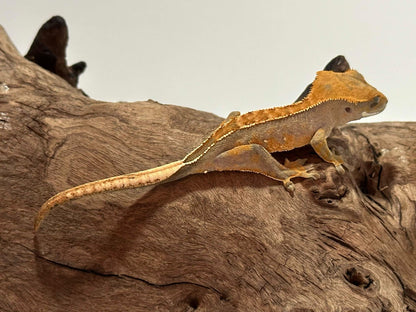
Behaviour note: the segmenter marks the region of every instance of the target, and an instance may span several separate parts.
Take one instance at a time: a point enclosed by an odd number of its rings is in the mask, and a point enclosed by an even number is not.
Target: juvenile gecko
[[[265,109],[246,113],[242,115],[238,112],[231,113],[204,141],[181,160],[147,170],[99,180],[80,185],[61,192],[52,197],[43,204],[35,220],[35,231],[37,231],[42,221],[51,209],[70,200],[97,193],[154,185],[176,180],[189,175],[214,171],[243,171],[257,173],[282,182],[287,191],[294,192],[294,185],[291,179],[297,177],[317,179],[317,173],[306,170],[303,166],[305,160],[287,161],[282,165],[270,153],[286,151],[310,144],[318,155],[325,161],[334,164],[339,173],[344,173],[342,158],[329,149],[326,140],[333,128],[361,118],[379,113],[384,110],[388,99],[380,92],[366,82],[361,74],[351,69],[344,57],[338,56],[327,65],[324,70],[318,72],[312,84],[308,86],[296,102],[288,106]]]

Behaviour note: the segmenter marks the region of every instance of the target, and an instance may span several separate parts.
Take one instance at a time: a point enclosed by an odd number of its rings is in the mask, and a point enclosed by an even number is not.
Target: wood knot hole
[[[352,284],[365,290],[369,289],[374,283],[374,279],[372,278],[370,274],[361,272],[361,271],[353,267],[346,270],[344,274],[344,279],[345,277],[346,281]]]
[[[199,299],[195,297],[191,297],[190,299],[189,297],[188,303],[190,307],[191,308],[195,310],[199,307],[200,303]]]

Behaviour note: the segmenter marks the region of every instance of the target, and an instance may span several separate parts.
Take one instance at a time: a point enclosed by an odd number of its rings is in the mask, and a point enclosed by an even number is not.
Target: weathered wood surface
[[[16,50],[4,31],[0,29],[0,101],[0,311],[7,311],[304,311],[416,311],[416,160],[416,123],[350,124],[334,134],[330,144],[346,158],[348,170],[344,176],[338,175],[332,166],[322,162],[309,147],[283,155],[290,158],[307,157],[321,174],[319,181],[298,180],[293,198],[281,184],[262,176],[248,173],[214,173],[194,176],[153,188],[117,192],[78,200],[53,210],[35,237],[33,231],[34,216],[43,202],[58,191],[92,180],[153,167],[182,157],[219,123],[220,117],[178,106],[162,105],[152,101],[131,103],[104,103],[87,98],[65,81],[23,58]]]

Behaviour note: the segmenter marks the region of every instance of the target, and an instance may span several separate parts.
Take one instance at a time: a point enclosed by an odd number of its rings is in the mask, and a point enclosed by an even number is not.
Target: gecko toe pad
[[[293,193],[295,190],[295,186],[293,182],[288,179],[283,182],[285,188],[288,192]]]
[[[337,172],[342,175],[343,174],[345,174],[345,170],[341,164],[335,166]]]

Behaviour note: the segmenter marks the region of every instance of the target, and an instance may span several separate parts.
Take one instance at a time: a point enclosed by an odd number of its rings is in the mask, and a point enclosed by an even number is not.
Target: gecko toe
[[[320,176],[318,172],[310,168],[310,169],[300,171],[300,172],[297,176],[304,178],[312,178],[313,180],[317,180]]]
[[[318,180],[320,178],[320,174],[319,173],[315,171],[312,171],[307,173],[308,174],[307,178],[312,178],[314,180]]]
[[[295,191],[295,187],[293,182],[289,180],[285,180],[284,182],[284,186],[285,188],[289,193],[293,193]]]
[[[302,166],[306,163],[307,159],[298,159],[294,161],[289,161],[286,157],[284,164],[285,167],[292,169],[297,169],[302,168]]]
[[[341,164],[334,166],[336,167],[336,171],[340,174],[342,175],[345,174],[345,170]]]

